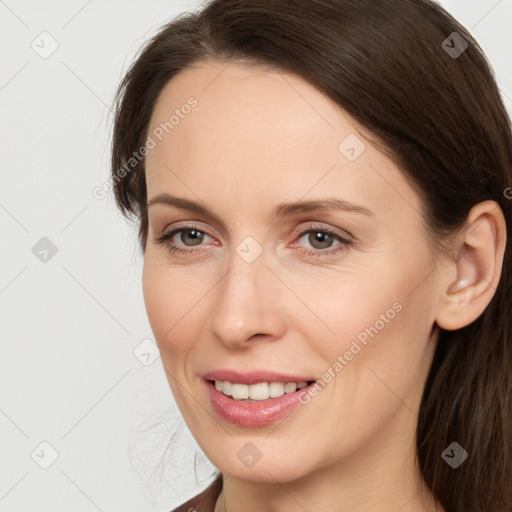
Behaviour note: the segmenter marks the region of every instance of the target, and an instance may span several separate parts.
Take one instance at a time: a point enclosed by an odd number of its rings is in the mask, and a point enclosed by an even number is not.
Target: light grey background
[[[195,481],[193,465],[197,445],[181,420],[168,387],[145,311],[141,286],[142,260],[138,253],[135,225],[130,226],[117,212],[111,195],[98,201],[91,191],[108,180],[111,118],[109,109],[115,88],[141,44],[177,13],[199,6],[200,1],[155,0],[149,3],[113,0],[34,1],[0,0],[0,146],[1,150],[0,187],[0,512],[75,511],[168,511],[210,483],[211,464],[202,456],[199,460],[199,481]],[[476,37],[495,69],[507,108],[512,112],[512,73],[510,54],[512,47],[512,0],[446,0],[441,3]],[[166,452],[171,435],[177,428],[179,436]],[[44,55],[58,43],[58,48],[49,56]],[[167,465],[158,466],[163,455]]]

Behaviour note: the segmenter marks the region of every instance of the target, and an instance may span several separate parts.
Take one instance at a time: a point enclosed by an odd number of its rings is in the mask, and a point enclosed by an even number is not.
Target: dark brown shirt
[[[186,502],[176,508],[172,512],[214,512],[215,506],[218,498],[222,490],[223,483],[222,472],[204,491],[190,499]]]

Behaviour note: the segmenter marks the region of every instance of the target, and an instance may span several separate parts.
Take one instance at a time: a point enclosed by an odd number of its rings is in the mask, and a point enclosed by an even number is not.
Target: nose
[[[229,269],[216,287],[215,306],[212,311],[211,324],[211,331],[216,338],[230,348],[242,348],[248,346],[255,341],[273,341],[280,338],[284,335],[286,323],[284,304],[280,301],[283,297],[283,284],[268,267],[263,253],[255,261],[248,263],[234,251],[229,263]]]

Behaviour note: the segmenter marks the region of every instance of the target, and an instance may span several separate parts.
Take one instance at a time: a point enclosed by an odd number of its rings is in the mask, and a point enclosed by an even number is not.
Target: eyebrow
[[[361,213],[370,216],[374,216],[373,212],[366,207],[348,202],[338,198],[327,198],[318,200],[303,200],[295,202],[278,204],[272,211],[273,218],[282,218],[301,213],[313,211],[339,211]],[[216,221],[220,224],[223,224],[222,220],[214,213],[204,206],[194,201],[174,196],[167,193],[162,193],[149,200],[147,206],[148,208],[156,204],[162,204],[175,207],[181,209],[192,211],[210,218]]]

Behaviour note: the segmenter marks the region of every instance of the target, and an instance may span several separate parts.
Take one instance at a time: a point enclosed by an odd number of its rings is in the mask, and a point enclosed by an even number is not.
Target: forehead
[[[344,133],[353,132],[355,127],[342,110],[310,84],[298,76],[279,71],[238,64],[223,65],[209,62],[197,65],[178,74],[165,86],[156,103],[150,124],[150,132],[169,121],[173,114],[182,112],[178,123],[173,126],[170,139],[188,141],[190,136],[212,148],[222,148],[231,141],[246,144],[245,151],[267,143],[267,151],[273,148],[278,152],[292,145],[310,146],[329,137],[337,150],[336,140]],[[192,97],[197,103],[190,113],[186,106]]]
[[[318,193],[347,190],[351,193],[365,188],[366,201],[378,201],[398,193],[406,196],[412,192],[391,160],[370,143],[363,135],[364,131],[347,113],[311,84],[296,75],[275,70],[237,64],[209,63],[199,64],[176,75],[163,89],[154,108],[148,132],[155,139],[156,145],[146,156],[146,177],[149,197],[170,189],[206,195],[222,189],[223,197],[243,197],[248,201],[258,193],[294,199],[302,197],[310,191]],[[357,159],[347,158],[346,149],[355,149]],[[408,200],[414,203],[418,199],[412,195]]]

